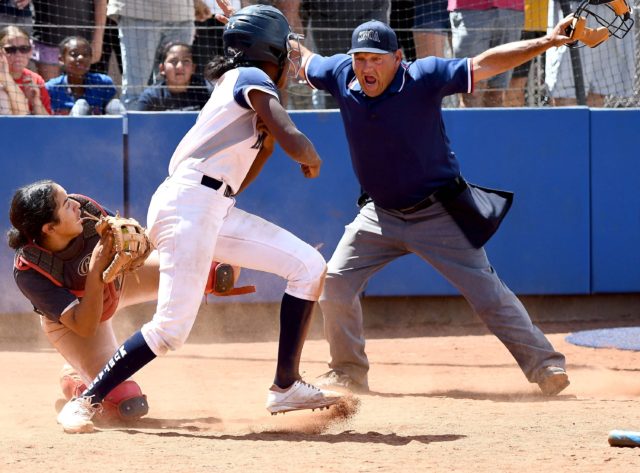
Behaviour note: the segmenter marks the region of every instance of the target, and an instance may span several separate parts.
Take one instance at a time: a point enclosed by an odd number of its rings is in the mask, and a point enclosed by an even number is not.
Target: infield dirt
[[[55,421],[55,404],[60,395],[57,378],[63,359],[49,348],[0,344],[0,471],[9,473],[74,471],[91,472],[190,472],[450,472],[634,472],[640,470],[640,450],[609,447],[606,434],[613,429],[640,430],[640,352],[574,347],[563,339],[574,327],[556,326],[549,336],[555,347],[566,354],[571,386],[557,398],[543,398],[535,385],[528,383],[505,348],[493,336],[460,328],[433,336],[402,338],[377,338],[372,333],[367,346],[372,365],[369,395],[361,395],[344,408],[270,416],[263,407],[275,366],[276,342],[188,344],[180,350],[150,364],[135,377],[149,398],[150,415],[134,425],[102,426],[95,434],[65,435]],[[304,376],[309,381],[326,370],[328,345],[321,339],[308,340],[303,353]]]

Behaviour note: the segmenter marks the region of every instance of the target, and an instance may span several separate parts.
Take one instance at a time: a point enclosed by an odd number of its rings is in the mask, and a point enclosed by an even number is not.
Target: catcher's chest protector
[[[95,221],[88,219],[83,222],[83,234],[72,242],[70,250],[74,255],[64,259],[33,243],[25,245],[16,251],[14,266],[19,270],[32,269],[45,276],[57,286],[67,288],[78,297],[82,297],[84,293],[85,278],[81,266],[86,258],[81,256],[85,249],[91,248],[90,255],[94,246],[92,242],[99,238],[95,229]],[[88,214],[98,217],[106,215],[106,211],[97,203],[90,198],[80,195],[73,194],[68,196],[81,204],[81,214]],[[118,278],[114,283],[114,287],[108,287],[112,284],[105,285],[104,291],[109,293],[113,296],[114,292],[119,295],[120,287],[120,282]]]

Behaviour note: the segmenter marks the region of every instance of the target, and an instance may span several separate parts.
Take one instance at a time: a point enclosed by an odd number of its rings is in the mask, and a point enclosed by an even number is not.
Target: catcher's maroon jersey
[[[16,251],[14,271],[14,278],[19,289],[32,303],[35,311],[42,314],[51,320],[57,322],[63,313],[79,302],[79,298],[84,290],[87,273],[92,252],[100,238],[95,229],[95,220],[85,220],[83,224],[84,230],[82,234],[76,237],[63,251],[52,253],[33,245],[21,248]],[[90,199],[77,195],[68,196],[81,203],[86,212],[101,216],[104,209],[89,205]],[[39,252],[43,252],[45,261],[40,264],[34,263],[34,256]]]

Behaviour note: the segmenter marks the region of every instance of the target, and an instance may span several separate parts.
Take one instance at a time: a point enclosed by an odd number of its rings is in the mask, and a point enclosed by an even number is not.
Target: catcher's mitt
[[[95,226],[97,233],[102,237],[107,232],[111,232],[113,237],[115,254],[113,259],[102,275],[102,279],[104,283],[109,283],[116,279],[117,276],[126,272],[132,272],[142,266],[153,249],[143,227],[134,218],[123,218],[117,212],[115,216],[103,216],[98,219]]]

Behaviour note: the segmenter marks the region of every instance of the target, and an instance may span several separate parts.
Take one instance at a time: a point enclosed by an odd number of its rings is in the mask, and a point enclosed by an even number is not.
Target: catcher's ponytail
[[[42,232],[42,228],[46,223],[57,222],[55,194],[56,190],[55,183],[50,180],[43,180],[22,187],[16,191],[12,199],[9,215],[10,221],[13,226],[7,233],[8,244],[12,249],[17,249],[31,242],[39,242]]]
[[[13,249],[17,249],[29,243],[29,239],[25,236],[18,230],[15,228],[11,228],[7,233],[7,241],[9,246]]]

